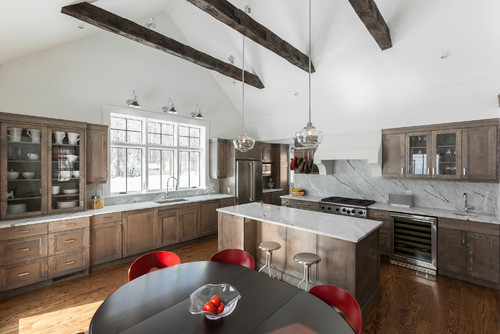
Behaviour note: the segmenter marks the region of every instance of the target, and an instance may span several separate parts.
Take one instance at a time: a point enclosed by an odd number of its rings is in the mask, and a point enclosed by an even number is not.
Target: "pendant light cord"
[[[244,64],[245,58],[245,38],[243,35],[243,45],[242,49],[243,53],[242,58],[242,116],[243,128],[243,132],[245,132],[245,112],[244,108],[245,92],[244,85],[245,87],[245,62]]]
[[[311,122],[311,53],[312,55],[311,42],[311,0],[309,0],[309,58],[309,67],[308,71],[309,77],[309,124],[313,124]]]

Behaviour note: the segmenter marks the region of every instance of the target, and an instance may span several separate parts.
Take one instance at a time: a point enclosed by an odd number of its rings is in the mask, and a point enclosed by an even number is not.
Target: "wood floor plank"
[[[497,334],[500,327],[500,291],[490,289],[444,277],[427,275],[382,261],[380,271],[382,289],[376,303],[363,322],[363,333],[399,334],[404,333],[452,333]],[[127,282],[127,273],[130,263],[125,263],[92,273],[88,276],[57,284],[2,301],[0,305],[0,334],[35,333],[87,333],[90,320],[101,303],[111,294]],[[211,255],[217,251],[217,239],[211,239],[172,250],[179,255],[183,263],[210,259]]]

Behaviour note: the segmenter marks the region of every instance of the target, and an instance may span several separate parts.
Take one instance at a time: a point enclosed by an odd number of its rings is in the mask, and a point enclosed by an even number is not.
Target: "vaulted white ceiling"
[[[393,47],[382,52],[347,0],[312,0],[312,59],[317,72],[312,75],[313,122],[328,134],[369,131],[390,127],[498,117],[496,96],[500,91],[500,19],[500,0],[471,1],[465,0],[375,0],[391,31]],[[60,13],[61,7],[80,1],[54,0],[0,0],[0,66],[20,64],[25,58],[42,56],[50,51],[78,44],[67,56],[85,59],[87,53],[75,51],[84,48],[104,48],[107,41],[124,39]],[[245,107],[248,132],[262,140],[279,140],[290,137],[307,122],[308,88],[307,74],[270,51],[246,39],[245,69],[258,75],[266,87],[262,89],[245,86]],[[184,0],[97,0],[92,4],[144,25],[154,16],[159,32],[227,62],[228,55],[235,55],[235,66],[241,66],[242,35],[228,27]],[[153,61],[136,57],[130,60],[130,66],[141,68],[130,87],[143,92],[152,91],[154,86],[168,85],[177,80],[186,100],[191,96],[202,93],[190,83],[211,76],[214,84],[208,84],[205,100],[230,101],[227,113],[241,112],[241,83],[196,65],[181,65],[189,70],[189,79],[179,76],[150,80],[162,63],[177,64],[182,61],[166,53],[159,55],[157,50],[141,48],[141,52],[150,53]],[[308,0],[231,0],[241,10],[247,3],[252,9],[251,16],[303,52],[308,54]],[[91,106],[108,103],[124,103],[113,94],[74,93],[81,103]],[[161,100],[151,93],[150,108],[161,108]],[[12,87],[3,79],[0,67],[0,87]],[[446,50],[451,54],[446,60],[440,57]],[[226,125],[239,131],[240,123]],[[122,78],[117,78],[116,86],[124,86]],[[0,93],[0,104],[9,97]],[[126,39],[122,45],[138,43]],[[4,108],[13,109],[11,100]],[[142,62],[152,61],[149,68]],[[83,79],[74,76],[75,83]]]

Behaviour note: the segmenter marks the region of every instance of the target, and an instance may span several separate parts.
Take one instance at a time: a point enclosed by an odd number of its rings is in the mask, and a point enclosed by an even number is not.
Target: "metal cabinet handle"
[[[30,250],[30,248],[28,247],[24,248],[22,248],[18,249],[18,252],[25,252]]]
[[[17,232],[19,233],[28,233],[31,231],[28,229],[26,230],[21,230]]]
[[[435,169],[433,166],[432,171],[432,175],[435,175]]]
[[[466,244],[465,235],[464,233],[462,236],[462,244]]]
[[[427,174],[428,176],[430,172],[430,168],[428,166],[427,170]]]
[[[404,174],[404,167],[401,167],[401,173],[399,174]]]
[[[30,272],[25,272],[18,274],[17,277],[21,277],[30,275]]]
[[[64,264],[65,265],[69,265],[74,264],[77,262],[74,260],[70,261],[69,261]]]
[[[466,170],[466,168],[463,168],[463,176],[466,176],[467,175]]]
[[[76,241],[76,239],[68,239],[63,242],[67,243],[72,243]]]

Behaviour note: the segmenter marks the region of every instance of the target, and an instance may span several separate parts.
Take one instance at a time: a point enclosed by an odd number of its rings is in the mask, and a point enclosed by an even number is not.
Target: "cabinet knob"
[[[405,174],[404,173],[404,167],[401,167],[401,175]]]

